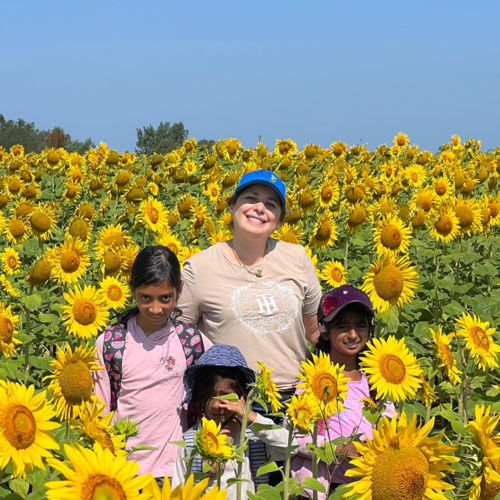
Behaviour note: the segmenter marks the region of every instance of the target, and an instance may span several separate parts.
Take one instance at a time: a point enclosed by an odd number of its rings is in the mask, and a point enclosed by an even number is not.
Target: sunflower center
[[[28,448],[35,442],[36,434],[36,421],[31,411],[27,407],[17,404],[8,407],[3,414],[1,424],[4,430],[3,435],[10,444],[17,450],[23,450]]]
[[[9,228],[9,230],[12,236],[17,239],[23,236],[25,232],[25,227],[23,222],[19,220],[14,220],[10,223]]]
[[[318,400],[322,401],[323,403],[327,403],[335,399],[337,394],[336,383],[335,378],[331,375],[327,373],[321,373],[314,379],[312,383],[312,387],[314,394]]]
[[[310,146],[306,148],[305,153],[305,157],[309,159],[313,158],[316,155],[317,151],[315,147]]]
[[[219,442],[216,435],[215,436],[212,432],[208,432],[205,436],[207,439],[206,443],[208,450],[208,452],[212,454],[217,452],[219,447]]]
[[[343,275],[342,270],[336,267],[332,269],[331,274],[332,279],[337,282],[341,282],[343,279]]]
[[[472,210],[468,206],[464,205],[456,205],[455,212],[459,220],[459,223],[462,228],[467,228],[471,226],[474,220],[474,214]]]
[[[69,233],[71,236],[80,238],[82,241],[86,241],[88,234],[88,228],[87,224],[84,220],[76,218],[72,223],[69,229]]]
[[[382,375],[389,383],[396,384],[401,384],[405,377],[406,373],[406,369],[404,364],[400,358],[392,354],[388,354],[380,360],[380,371]]]
[[[490,343],[489,339],[487,335],[483,329],[477,326],[470,327],[469,333],[471,338],[474,343],[478,348],[482,348],[488,351],[489,349]]]
[[[68,363],[61,371],[58,378],[62,393],[67,402],[72,405],[79,405],[85,401],[89,401],[92,395],[93,384],[89,368],[83,361],[79,360]]]
[[[72,250],[66,250],[61,256],[60,262],[62,268],[65,273],[72,273],[78,270],[80,263],[80,258],[76,252]]]
[[[10,269],[14,269],[18,266],[18,262],[15,256],[11,255],[9,255],[6,261],[7,265]]]
[[[492,217],[496,217],[500,212],[500,205],[495,203],[491,203],[487,206],[490,210]]]
[[[366,211],[363,207],[359,206],[356,206],[352,211],[347,221],[349,226],[354,227],[360,225],[366,218]]]
[[[56,164],[59,162],[60,158],[59,154],[56,152],[50,152],[47,156],[47,161],[51,164]]]
[[[330,223],[326,222],[322,222],[319,227],[316,233],[315,238],[316,240],[323,241],[328,241],[331,235],[332,231],[332,229]]]
[[[483,476],[480,487],[481,487],[481,493],[480,500],[494,500],[500,491],[500,482],[492,481],[488,483]],[[500,459],[492,460],[492,464],[495,471],[499,473],[500,467]]]
[[[435,224],[435,228],[437,232],[441,235],[446,236],[450,234],[452,232],[453,228],[453,222],[450,216],[446,214],[442,214],[436,222]]]
[[[399,228],[396,225],[388,223],[382,230],[381,233],[381,242],[384,247],[391,249],[396,249],[400,246],[402,238],[402,234]]]
[[[106,293],[107,293],[107,297],[112,301],[119,301],[121,300],[123,295],[122,291],[120,287],[116,285],[113,285],[109,286]]]
[[[435,187],[435,191],[439,196],[443,196],[446,192],[447,191],[447,187],[446,183],[442,182],[438,182]]]
[[[427,459],[421,451],[414,447],[405,447],[397,449],[391,447],[384,451],[377,459],[373,466],[372,479],[372,496],[373,500],[420,500],[424,499],[429,477],[429,467]]]
[[[14,328],[12,323],[10,319],[3,315],[0,315],[0,341],[6,343],[10,343],[12,340]]]
[[[377,293],[383,300],[392,301],[397,300],[401,294],[404,288],[404,277],[402,272],[393,264],[388,264],[381,269],[374,277],[373,282],[374,287]]]
[[[120,256],[116,253],[110,250],[105,253],[104,260],[105,274],[110,274],[115,272],[119,270],[121,265],[121,260]]]
[[[127,496],[120,482],[116,479],[103,474],[96,474],[88,477],[86,481],[82,484],[81,495],[81,500],[126,500]]]
[[[418,174],[416,172],[412,172],[410,175],[411,180],[416,183],[418,180]]]
[[[323,202],[326,203],[330,202],[333,196],[333,191],[331,187],[329,186],[324,186],[322,190],[321,197]]]
[[[21,188],[21,184],[20,183],[17,179],[13,179],[13,180],[9,182],[8,187],[9,191],[14,194],[18,192]]]
[[[421,196],[423,197],[420,197],[418,205],[426,212],[428,212],[432,207],[432,200],[430,197],[426,196]]]
[[[30,220],[33,227],[38,231],[42,233],[48,231],[50,227],[51,223],[51,219],[50,219],[49,215],[43,212],[37,211],[32,215]]]
[[[73,315],[76,321],[80,324],[85,326],[93,323],[97,317],[97,313],[96,308],[92,301],[84,298],[76,299],[73,305]]]

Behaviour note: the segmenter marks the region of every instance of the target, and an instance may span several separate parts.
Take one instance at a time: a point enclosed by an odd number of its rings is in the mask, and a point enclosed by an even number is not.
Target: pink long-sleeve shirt
[[[132,452],[130,458],[140,463],[140,474],[150,473],[155,477],[172,476],[179,449],[176,445],[167,444],[171,441],[182,439],[184,423],[182,408],[182,402],[184,397],[183,376],[186,369],[186,359],[174,325],[171,321],[163,328],[147,337],[137,323],[136,317],[132,317],[127,324],[126,346],[123,359],[121,388],[113,421],[124,418],[135,420],[139,427],[138,435],[127,440],[127,449],[140,445],[155,446],[158,450],[145,450]],[[110,383],[107,372],[103,369],[93,373],[95,384],[94,392],[106,405],[108,412],[111,399]],[[96,341],[97,353],[101,365],[104,366],[103,351],[104,336],[100,335]],[[205,352],[213,343],[202,335]]]

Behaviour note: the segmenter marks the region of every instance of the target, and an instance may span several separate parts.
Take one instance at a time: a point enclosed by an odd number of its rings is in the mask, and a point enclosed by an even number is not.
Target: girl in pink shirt
[[[351,379],[347,382],[348,389],[343,411],[331,416],[326,427],[320,420],[318,442],[318,446],[340,437],[348,437],[355,434],[362,434],[361,439],[373,438],[373,426],[363,415],[364,404],[362,400],[371,397],[370,390],[366,376],[360,369],[358,356],[365,348],[374,325],[374,315],[372,303],[366,294],[352,285],[343,285],[324,294],[321,300],[318,314],[321,336],[317,348],[330,355],[331,362],[345,367],[345,375]],[[339,465],[335,464],[329,467],[320,461],[318,472],[318,479],[328,490],[353,480],[345,477],[345,473],[349,466],[349,459],[344,459]],[[297,456],[292,460],[292,475],[301,480],[307,477],[312,477],[312,466],[311,453],[306,449],[306,445],[312,442],[311,436],[297,436],[299,447]],[[347,446],[336,449],[344,455],[351,456],[360,455],[351,441]],[[384,415],[390,416],[394,415],[394,406],[388,403]],[[305,490],[302,494],[312,497],[312,492]],[[318,498],[322,500],[325,496],[319,492]]]
[[[113,420],[127,418],[135,421],[140,429],[138,435],[129,438],[126,445],[129,449],[139,444],[153,447],[157,449],[135,451],[130,457],[140,463],[140,474],[150,473],[157,478],[171,477],[178,453],[178,447],[167,443],[182,438],[185,421],[182,403],[184,397],[183,376],[185,370],[213,344],[192,326],[174,319],[181,313],[175,308],[182,291],[182,282],[179,262],[175,254],[163,246],[145,247],[137,256],[132,268],[130,284],[133,297],[138,305],[125,312],[119,319],[118,323],[109,327],[96,341],[97,353],[101,364],[105,369],[94,372],[95,384],[95,393],[106,405],[108,411],[114,411]]]

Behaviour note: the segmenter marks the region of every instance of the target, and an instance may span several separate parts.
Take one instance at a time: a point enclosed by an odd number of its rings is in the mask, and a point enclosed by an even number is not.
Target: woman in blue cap
[[[229,440],[237,445],[239,441],[244,408],[251,384],[255,382],[255,372],[249,368],[243,355],[236,347],[228,345],[214,345],[203,354],[196,363],[185,371],[183,378],[186,395],[185,402],[190,403],[207,418],[213,420],[221,426],[221,433],[226,434]],[[258,484],[267,484],[267,475],[256,476],[258,469],[268,461],[282,460],[286,457],[288,441],[288,431],[284,428],[269,428],[275,422],[250,410],[248,417],[247,437],[250,438],[248,447],[245,451],[242,472],[244,492],[248,490],[253,494]],[[194,437],[200,422],[195,425],[182,436],[187,446],[182,449],[175,466],[172,481],[172,488],[183,483],[187,468],[186,458],[190,456],[194,445]],[[236,477],[238,465],[234,460],[225,464],[221,479],[221,488],[227,488],[227,500],[236,499],[236,485],[227,485],[228,480]],[[191,472],[201,474],[203,470],[202,458],[198,456],[193,461]],[[236,393],[241,401],[225,401],[214,398]],[[215,471],[210,471],[210,485],[214,482]]]
[[[182,312],[182,320],[196,325],[215,344],[229,344],[238,347],[243,353],[251,368],[256,370],[258,361],[264,362],[267,367],[274,368],[273,378],[284,398],[293,394],[301,361],[308,355],[306,339],[315,344],[319,336],[317,313],[321,292],[315,269],[303,247],[269,238],[284,219],[286,211],[286,186],[274,172],[259,169],[243,176],[229,202],[233,223],[233,240],[219,243],[191,257],[184,265],[183,274],[184,284],[182,297],[178,304]]]

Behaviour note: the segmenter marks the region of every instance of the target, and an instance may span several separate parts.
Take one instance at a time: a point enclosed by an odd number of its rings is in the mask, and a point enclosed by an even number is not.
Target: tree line
[[[66,133],[62,127],[57,126],[49,130],[39,130],[34,122],[29,122],[21,118],[17,120],[8,120],[0,113],[0,145],[7,150],[15,144],[23,145],[26,153],[33,152],[39,153],[44,149],[49,147],[56,148],[63,148],[70,152],[77,152],[82,154],[89,149],[96,146],[92,139],[81,140],[73,139],[70,134]],[[188,137],[188,131],[182,122],[173,123],[161,121],[157,128],[151,125],[137,129],[136,153],[149,155],[155,153],[164,154],[181,146]],[[199,144],[211,147],[215,141],[202,139]]]

